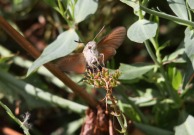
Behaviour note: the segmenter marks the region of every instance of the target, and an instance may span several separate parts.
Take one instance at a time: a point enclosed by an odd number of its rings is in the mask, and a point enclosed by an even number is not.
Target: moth
[[[72,71],[78,73],[83,73],[85,72],[87,68],[93,69],[98,67],[100,65],[104,65],[104,63],[116,54],[116,49],[120,47],[120,46],[123,42],[126,36],[126,28],[121,26],[112,30],[108,35],[103,38],[97,43],[94,40],[97,36],[91,41],[87,43],[82,52],[83,53],[77,53],[63,57],[62,59],[57,62],[57,66],[60,70],[70,72]],[[103,30],[101,28],[101,30],[97,35]]]

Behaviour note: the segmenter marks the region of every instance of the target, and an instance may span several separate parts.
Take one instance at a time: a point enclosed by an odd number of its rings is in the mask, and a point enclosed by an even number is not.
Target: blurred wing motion
[[[102,39],[97,45],[97,50],[99,53],[103,53],[104,57],[104,62],[102,59],[103,57],[99,58],[101,59],[100,62],[101,64],[105,62],[109,59],[116,54],[116,50],[122,43],[125,38],[126,34],[126,30],[125,27],[117,27],[109,34]],[[57,66],[60,70],[69,72],[72,71],[78,73],[84,73],[86,69],[87,62],[85,58],[83,53],[78,53],[72,55],[66,56],[57,62]],[[96,51],[94,50],[93,50],[89,49],[90,53]],[[91,53],[95,56],[89,56],[92,57],[96,57],[95,55],[97,54],[93,53],[95,54]]]
[[[56,65],[61,71],[68,71],[68,72],[72,71],[77,73],[81,73],[80,74],[85,72],[86,66],[86,61],[84,56],[83,53],[79,53],[75,54],[66,56],[57,62]]]
[[[104,55],[104,62],[105,62],[109,59],[116,54],[116,49],[120,47],[120,46],[124,40],[126,36],[126,28],[124,27],[118,27],[114,29],[111,33],[106,36],[97,44],[97,48],[99,52],[99,53],[103,53]]]

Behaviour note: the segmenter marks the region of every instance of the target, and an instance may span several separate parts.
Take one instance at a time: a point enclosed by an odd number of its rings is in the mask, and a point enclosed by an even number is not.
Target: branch
[[[90,95],[82,88],[74,82],[62,72],[51,63],[50,62],[44,65],[51,73],[52,73],[57,77],[75,93],[81,97],[87,104],[93,108],[95,108],[97,105],[98,104],[96,100]],[[14,39],[19,45],[29,53],[32,57],[36,59],[40,56],[40,52],[39,52],[32,46],[30,42],[29,42],[19,33],[9,24],[6,22],[2,16],[0,16],[0,27]]]

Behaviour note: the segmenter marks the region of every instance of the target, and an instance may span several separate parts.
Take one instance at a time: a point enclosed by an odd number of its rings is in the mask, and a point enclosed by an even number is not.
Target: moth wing
[[[106,47],[104,46],[115,48],[113,49],[117,49],[119,46],[120,48],[120,46],[124,40],[126,36],[126,28],[124,27],[118,27],[114,29],[113,29],[110,34],[109,34],[102,39],[98,44],[99,45],[97,45],[99,49],[102,47]]]
[[[86,61],[84,56],[83,53],[76,53],[78,54],[69,55],[62,58],[56,63],[56,66],[62,71],[71,72],[71,71],[73,72],[80,73],[80,74],[85,72],[86,66]]]
[[[106,47],[100,51],[101,55],[102,53],[103,55],[100,60],[100,62],[104,62],[105,62],[116,54],[116,50],[114,48],[110,47]],[[105,63],[103,63],[103,64],[104,64]]]
[[[97,44],[97,48],[99,52],[104,54],[104,61],[108,60],[110,58],[114,55],[116,54],[116,49],[120,47],[120,46],[124,40],[126,36],[126,28],[124,27],[118,27],[114,29],[113,29],[111,33],[106,36]]]

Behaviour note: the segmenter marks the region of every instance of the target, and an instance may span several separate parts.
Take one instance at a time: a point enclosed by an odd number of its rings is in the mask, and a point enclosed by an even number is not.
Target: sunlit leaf
[[[170,81],[171,82],[174,89],[177,90],[180,88],[182,80],[182,76],[181,72],[174,67],[168,67],[168,74]]]
[[[175,135],[192,135],[194,132],[194,127],[193,129],[194,122],[194,118],[190,115],[189,115],[184,123],[180,125],[175,127]]]
[[[78,0],[75,6],[74,16],[75,18],[75,22],[78,23],[84,20],[88,15],[93,14],[96,12],[98,5],[98,0]]]
[[[66,109],[73,111],[77,113],[83,113],[83,111],[87,109],[87,107],[83,105],[77,103],[63,98],[55,95],[39,88],[32,85],[23,81],[17,79],[10,74],[5,72],[4,71],[0,69],[0,91],[2,88],[13,93],[18,93],[22,96],[26,103],[28,103],[32,102],[32,103],[27,105],[33,105],[32,104],[33,102],[34,106],[35,107],[39,107],[48,104],[45,104],[46,102],[49,103],[49,105],[54,104]],[[3,85],[2,82],[9,82],[9,84],[4,83]],[[37,104],[34,104],[35,102]],[[45,102],[43,102],[44,100]]]
[[[143,19],[144,20],[139,20],[130,26],[127,32],[127,35],[129,39],[135,42],[142,43],[146,40],[155,36],[156,35],[157,25],[158,27],[157,23],[156,23]]]
[[[185,0],[167,0],[168,3],[173,12],[180,18],[183,19],[188,20],[188,15],[185,3]]]
[[[83,119],[85,118],[81,118],[81,119],[76,120],[68,123],[67,127],[66,134],[70,135],[75,134],[76,131],[82,126],[83,122]],[[57,131],[58,131],[58,130],[57,129]]]
[[[64,32],[59,35],[56,40],[51,43],[51,44],[46,47],[40,57],[37,59],[36,60],[28,70],[27,76],[28,75],[35,70],[40,66],[48,62],[53,60],[67,55],[73,51],[77,46],[77,43],[73,40],[77,40],[77,42],[79,38],[74,29],[70,29],[70,30]]]
[[[122,74],[121,75],[119,78],[121,80],[130,80],[135,79],[141,77],[142,77],[142,75],[153,69],[155,66],[153,65],[131,65],[121,64],[119,68],[119,72],[120,70]]]

